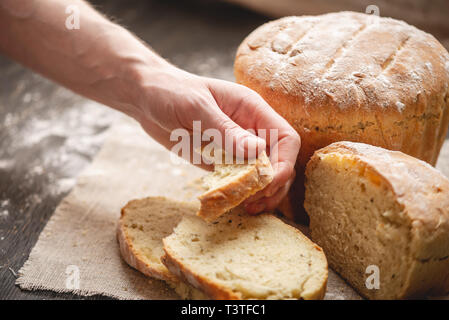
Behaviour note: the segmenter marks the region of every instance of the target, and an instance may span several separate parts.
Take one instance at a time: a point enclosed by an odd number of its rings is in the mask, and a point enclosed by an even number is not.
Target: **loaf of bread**
[[[449,180],[430,165],[406,154],[360,143],[344,142],[337,142],[315,152],[307,166],[306,175],[305,207],[310,217],[310,226],[312,239],[323,248],[331,268],[337,272],[364,296],[371,299],[398,299],[443,294],[449,292]]]
[[[220,216],[241,203],[247,198],[266,187],[273,179],[273,170],[270,161],[265,152],[262,152],[254,162],[247,162],[243,164],[227,164],[224,162],[215,164],[214,171],[208,175],[203,179],[208,190],[197,198],[200,200],[201,205],[197,214],[206,221],[211,222],[215,220]]]
[[[121,215],[117,228],[117,237],[119,244],[122,257],[129,265],[146,275],[154,278],[166,281],[183,299],[207,299],[207,297],[200,291],[181,281],[166,268],[161,261],[161,257],[164,253],[162,239],[171,234],[174,228],[181,220],[184,215],[194,215],[198,209],[197,205],[189,203],[171,200],[161,197],[151,197],[130,201],[126,206],[122,208]]]
[[[346,140],[366,143],[393,150],[398,150],[434,165],[446,134],[449,120],[449,54],[433,36],[403,22],[392,19],[352,12],[341,12],[315,16],[288,17],[267,23],[257,29],[244,40],[237,52],[234,69],[237,82],[254,89],[282,116],[295,128],[302,138],[302,144],[297,163],[297,184],[293,189],[297,191],[291,198],[292,202],[283,206],[300,210],[302,206],[304,170],[307,162],[314,151],[333,142]]]
[[[165,253],[162,261],[172,273],[205,293],[213,299],[320,299],[324,297],[327,280],[327,261],[320,247],[314,244],[298,230],[270,214],[264,214],[256,216],[249,216],[239,207],[221,216],[216,222],[208,223],[196,216],[186,215],[175,229],[173,234],[163,240]]]

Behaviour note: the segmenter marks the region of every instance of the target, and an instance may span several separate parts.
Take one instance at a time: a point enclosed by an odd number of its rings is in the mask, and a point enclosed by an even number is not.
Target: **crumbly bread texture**
[[[239,207],[218,218],[216,222],[208,223],[195,216],[185,216],[172,234],[163,240],[165,253],[162,260],[170,271],[214,299],[320,299],[324,297],[327,280],[327,261],[321,249],[295,228],[286,224],[271,214],[252,216],[246,215]]]
[[[310,217],[311,236],[324,250],[332,268],[336,271],[364,296],[371,299],[396,299],[444,294],[449,291],[449,180],[438,171],[426,163],[401,152],[392,151],[360,143],[338,142],[316,151],[307,166],[305,207]],[[379,267],[379,289],[367,289],[376,284],[372,267]]]
[[[223,161],[219,164],[215,164],[213,172],[207,175],[204,179],[204,183],[208,190],[198,197],[201,204],[197,215],[206,221],[211,222],[231,209],[237,206],[249,197],[265,187],[273,180],[273,170],[269,159],[265,152],[262,152],[254,162],[239,164],[227,164]]]
[[[131,266],[146,275],[152,277],[165,281],[184,299],[206,299],[206,296],[194,288],[182,282],[165,267],[161,261],[161,257],[164,253],[162,239],[171,234],[174,228],[181,220],[183,215],[194,215],[198,208],[195,204],[170,200],[163,197],[151,197],[143,199],[132,200],[122,209],[120,218],[117,229],[117,236],[122,257]]]
[[[304,170],[307,162],[316,150],[337,141],[356,141],[404,152],[434,165],[445,137],[449,120],[449,55],[445,48],[432,36],[402,21],[354,12],[341,12],[315,16],[287,17],[264,24],[249,35],[238,48],[234,69],[237,82],[249,87],[257,92],[282,116],[295,128],[302,138],[302,144],[297,163],[297,187],[289,205],[298,211],[302,207]]]

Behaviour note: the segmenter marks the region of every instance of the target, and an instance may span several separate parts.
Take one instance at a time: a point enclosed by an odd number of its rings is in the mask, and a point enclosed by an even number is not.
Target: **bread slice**
[[[185,215],[172,234],[163,240],[165,254],[162,260],[170,271],[214,299],[323,299],[327,281],[327,262],[322,250],[295,228],[286,224],[276,217],[267,213],[256,216],[248,216],[238,208],[222,216],[215,223],[208,223],[195,216]]]
[[[214,172],[208,175],[203,179],[208,190],[197,198],[200,200],[201,205],[197,215],[206,221],[211,222],[215,220],[220,216],[241,203],[247,198],[266,187],[273,179],[273,171],[270,161],[265,152],[262,152],[257,159],[253,163],[237,164],[215,164]]]
[[[131,266],[146,275],[155,278],[166,281],[183,299],[205,299],[206,296],[192,287],[183,283],[162,264],[161,257],[164,253],[162,239],[172,233],[173,229],[181,220],[184,215],[194,215],[199,207],[195,204],[170,200],[163,197],[151,197],[130,201],[126,206],[122,208],[117,230],[117,236],[122,257]]]
[[[395,299],[415,297],[430,294],[443,294],[449,291],[449,180],[431,166],[424,162],[400,152],[392,151],[360,143],[338,142],[317,151],[307,165],[305,207],[309,215],[312,239],[323,247],[331,267],[350,283],[360,294],[371,299]]]

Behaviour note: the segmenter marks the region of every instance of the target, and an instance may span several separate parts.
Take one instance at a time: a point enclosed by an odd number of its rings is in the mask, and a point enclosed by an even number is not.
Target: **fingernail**
[[[247,149],[246,150],[248,158],[256,158],[259,152],[263,151],[264,144],[262,140],[256,137],[251,136],[247,136],[241,141],[243,150]]]

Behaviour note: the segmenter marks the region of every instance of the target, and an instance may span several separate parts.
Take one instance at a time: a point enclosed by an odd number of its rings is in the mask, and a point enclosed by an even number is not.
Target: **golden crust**
[[[151,197],[147,198],[129,201],[121,210],[121,216],[117,225],[117,239],[119,244],[121,256],[127,264],[147,276],[165,281],[182,299],[188,299],[201,300],[210,299],[205,294],[196,290],[187,283],[182,282],[163,265],[152,264],[148,264],[142,256],[142,253],[133,246],[133,240],[127,233],[123,218],[127,211],[139,206],[145,205],[147,201],[155,201],[162,200],[166,201],[167,199],[163,197]],[[193,215],[194,211],[194,205],[191,208]]]
[[[307,165],[306,176],[310,176],[324,154],[339,154],[357,161],[381,179],[382,185],[390,189],[396,197],[396,201],[403,207],[406,215],[405,222],[409,231],[403,236],[411,239],[409,257],[411,262],[408,268],[408,275],[402,292],[396,294],[398,298],[407,298],[421,296],[426,294],[439,295],[449,292],[449,180],[437,170],[425,162],[398,151],[391,151],[361,143],[343,142],[337,142],[315,152],[313,156]]]
[[[445,137],[449,121],[449,54],[433,36],[403,22],[388,18],[381,18],[354,12],[340,12],[317,16],[287,17],[263,25],[250,34],[239,47],[236,57],[234,69],[237,82],[249,87],[257,92],[282,116],[295,128],[302,138],[302,144],[297,163],[297,181],[302,185],[305,166],[315,150],[337,141],[357,141],[404,152],[434,165]],[[299,191],[292,200],[301,201],[303,194]]]
[[[237,180],[231,182],[219,188],[214,188],[197,197],[200,201],[201,205],[197,215],[206,221],[211,222],[217,219],[217,218],[231,209],[237,206],[246,199],[268,185],[273,179],[273,170],[270,161],[265,152],[263,152],[256,161],[255,165],[251,167],[251,169]]]
[[[176,259],[176,255],[166,246],[164,244],[164,249],[166,253],[161,259],[167,268],[180,279],[184,282],[189,283],[194,287],[206,293],[210,297],[215,300],[237,300],[241,299],[241,295],[219,285],[205,277],[199,275],[193,271],[184,266],[182,262]]]

